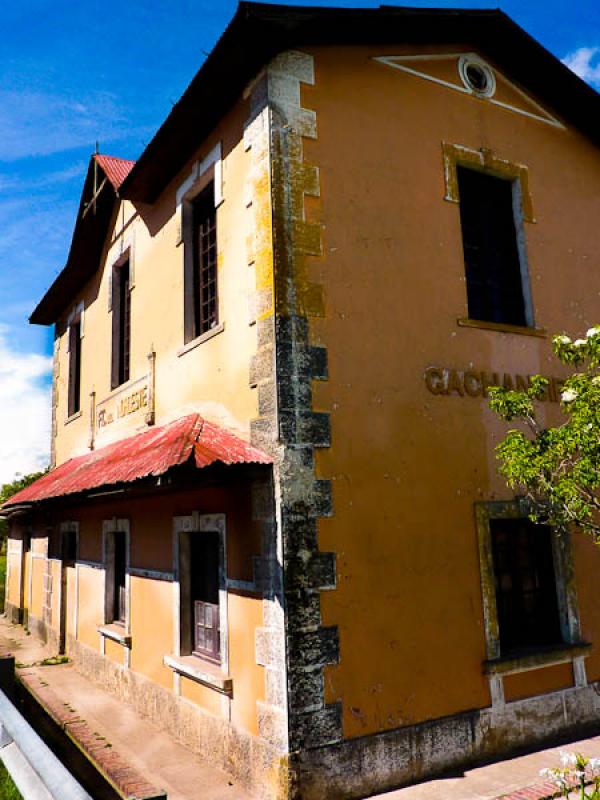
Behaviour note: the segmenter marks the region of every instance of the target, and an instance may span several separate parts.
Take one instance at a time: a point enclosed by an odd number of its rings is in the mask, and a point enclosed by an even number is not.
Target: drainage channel
[[[17,709],[58,759],[68,770],[90,796],[95,800],[123,800],[123,796],[115,790],[109,782],[103,777],[89,760],[66,734],[62,728],[49,716],[25,687],[17,680],[14,687],[14,702]]]
[[[25,800],[120,800],[124,799],[99,772],[59,725],[50,717],[33,696],[14,676],[14,658],[1,658],[0,680],[0,756]]]

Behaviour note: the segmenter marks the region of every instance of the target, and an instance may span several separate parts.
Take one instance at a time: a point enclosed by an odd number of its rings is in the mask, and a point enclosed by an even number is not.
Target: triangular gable
[[[67,305],[98,269],[111,222],[119,188],[136,162],[94,153],[90,160],[81,196],[77,219],[66,264],[46,293],[30,317],[30,323],[48,325],[54,323]]]
[[[375,56],[373,60],[416,78],[426,80],[443,87],[468,96],[473,96],[509,111],[532,118],[538,121],[557,127],[564,127],[560,121],[528,94],[518,87],[476,52],[455,52],[453,53],[426,53],[420,54]],[[471,89],[463,77],[463,67],[469,60],[473,63],[485,65],[493,75],[493,91],[485,95],[479,94]]]

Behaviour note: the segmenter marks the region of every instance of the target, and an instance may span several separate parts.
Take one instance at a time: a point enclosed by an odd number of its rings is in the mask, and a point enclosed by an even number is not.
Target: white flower
[[[596,771],[594,770],[600,769],[600,758],[591,758],[589,761],[589,765],[591,769],[591,770]]]
[[[586,337],[589,338],[600,335],[600,326],[595,326],[591,328],[586,332]]]
[[[563,766],[576,765],[577,761],[577,757],[575,753],[570,753],[564,750],[560,750],[560,759]]]
[[[555,341],[560,344],[567,345],[572,343],[572,342],[571,338],[565,335],[559,335],[555,337]]]
[[[575,390],[569,390],[562,391],[561,398],[564,403],[568,403],[572,402],[577,398],[578,394]]]
[[[554,777],[554,773],[552,769],[548,768],[543,768],[539,771],[539,775],[542,777],[550,778],[550,779]]]
[[[591,380],[592,385],[597,386],[599,386],[600,384],[600,375],[595,377]]]
[[[573,346],[578,348],[586,345],[588,340],[584,339],[578,339],[573,342]]]

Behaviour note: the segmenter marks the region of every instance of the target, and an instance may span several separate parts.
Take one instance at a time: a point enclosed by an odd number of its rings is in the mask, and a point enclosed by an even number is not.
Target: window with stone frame
[[[60,557],[63,563],[63,566],[75,566],[78,555],[78,532],[77,528],[71,527],[60,529]]]
[[[520,190],[518,179],[509,179],[458,164],[456,168],[460,207],[460,217],[467,289],[468,317],[473,320],[526,327],[534,327],[529,296],[529,281],[521,236],[521,245],[518,237],[520,198]]]
[[[129,538],[127,530],[107,529],[104,534],[105,586],[105,623],[118,623],[127,627],[128,623],[127,573],[128,567],[128,554]]]
[[[187,343],[217,327],[218,323],[217,237],[217,217],[214,198],[215,194],[214,181],[210,181],[194,198],[184,200],[182,207],[182,227],[184,246],[184,338]]]
[[[112,348],[111,371],[111,388],[114,389],[128,381],[130,377],[131,323],[131,283],[130,262],[128,257],[113,266],[112,275]]]
[[[530,506],[521,498],[510,501],[476,502],[475,511],[479,550],[485,635],[488,665],[504,659],[521,659],[530,654],[552,653],[556,648],[571,649],[586,644],[582,642],[570,533],[534,523],[528,517]]]
[[[196,513],[188,517],[174,517],[174,570],[179,624],[174,632],[174,657],[196,656],[220,665],[223,670],[228,670],[227,579],[226,556],[226,520],[224,514],[210,514],[204,515]]]
[[[79,314],[75,319],[70,322],[68,328],[68,341],[69,355],[67,413],[68,417],[78,414],[81,410],[81,379],[82,357],[82,324],[81,317]]]

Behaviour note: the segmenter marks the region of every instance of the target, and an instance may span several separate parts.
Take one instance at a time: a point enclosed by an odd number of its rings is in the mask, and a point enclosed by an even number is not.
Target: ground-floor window
[[[562,643],[564,638],[561,630],[553,549],[553,531],[549,526],[536,524],[526,518],[510,519],[490,519],[490,526],[494,577],[501,656]]]
[[[61,527],[60,534],[60,558],[63,562],[63,566],[74,566],[77,560],[78,550],[78,531],[76,523],[72,525],[68,523]]]
[[[519,501],[476,503],[476,509],[484,614],[488,659],[508,658],[525,653],[580,642],[581,636],[569,533],[552,530],[549,526],[535,524],[527,517],[527,508]]]
[[[221,514],[207,515],[196,515],[175,518],[174,538],[176,605],[178,620],[176,629],[175,654],[179,656],[196,655],[227,667],[227,616],[225,516]]]
[[[105,570],[105,623],[118,623],[128,627],[129,621],[128,580],[129,552],[129,520],[109,520],[104,522],[103,529],[104,562]]]
[[[190,536],[190,589],[192,608],[193,632],[193,653],[216,661],[220,660],[219,582],[220,562],[220,533],[213,531],[209,531]]]

